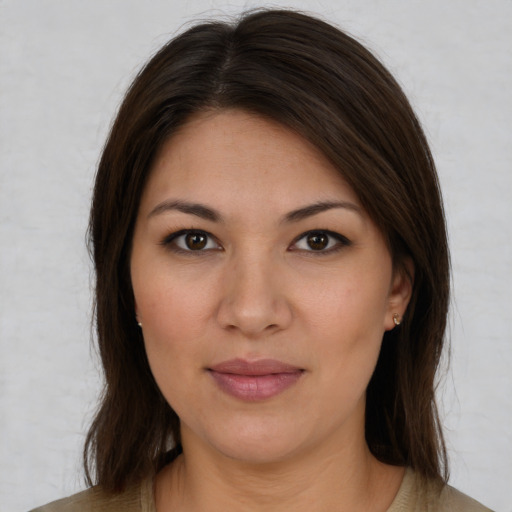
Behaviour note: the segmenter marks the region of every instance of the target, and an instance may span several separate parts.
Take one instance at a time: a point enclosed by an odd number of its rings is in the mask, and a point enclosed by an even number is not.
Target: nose
[[[277,267],[269,258],[257,257],[235,259],[224,274],[222,289],[222,296],[217,313],[218,322],[225,329],[238,332],[249,338],[256,338],[286,329],[292,321],[292,310],[283,285],[282,274]]]

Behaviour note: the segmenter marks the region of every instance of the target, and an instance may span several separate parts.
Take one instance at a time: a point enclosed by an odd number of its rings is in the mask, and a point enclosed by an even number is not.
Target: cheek
[[[201,322],[199,320],[201,310],[195,299],[185,292],[162,288],[160,283],[157,290],[152,293],[150,288],[146,287],[143,293],[137,297],[140,315],[143,325],[143,333],[146,352],[151,371],[159,388],[167,401],[176,412],[182,409],[182,401],[193,402],[192,389],[183,388],[183,384],[190,381],[201,368],[201,346],[198,342]]]
[[[132,260],[132,281],[138,317],[143,324],[145,334],[150,333],[152,337],[160,341],[169,340],[177,340],[193,335],[194,331],[198,331],[211,310],[213,298],[212,273],[199,272],[191,265],[184,265],[178,266],[170,262],[166,254],[142,248],[134,256]]]
[[[155,287],[154,293],[149,290],[145,290],[145,293],[137,296],[139,309],[140,313],[145,325],[160,334],[170,333],[182,330],[193,329],[196,324],[193,319],[201,315],[201,311],[204,306],[197,298],[196,294],[177,286],[162,287],[161,283]]]
[[[308,316],[310,325],[316,330],[329,332],[333,334],[338,333],[341,338],[345,337],[354,341],[367,336],[381,338],[384,331],[384,321],[386,317],[388,284],[383,279],[380,283],[369,274],[367,278],[359,279],[353,274],[340,279],[332,279],[329,283],[325,283],[317,293],[311,293],[314,288],[310,285],[308,293],[303,295],[308,298],[303,303],[304,315]]]
[[[309,300],[304,305],[304,310],[308,320],[305,324],[310,339],[315,341],[315,355],[328,371],[325,375],[327,380],[336,380],[358,387],[360,391],[364,390],[371,376],[379,354],[383,336],[386,314],[387,282],[382,281],[382,285],[376,286],[373,276],[368,279],[359,279],[347,277],[341,282],[324,288],[322,294],[315,297],[310,295]]]
[[[154,264],[132,268],[132,281],[138,318],[142,325],[145,346],[148,359],[152,372],[162,392],[166,395],[166,389],[173,389],[179,379],[190,365],[185,364],[198,349],[197,342],[204,327],[203,319],[207,316],[208,302],[207,294],[198,292],[195,286],[187,286],[174,276],[170,275],[163,264],[156,269]],[[149,267],[153,272],[146,271]]]
[[[201,333],[204,329],[204,324],[211,312],[211,301],[207,293],[199,293],[193,287],[182,286],[178,283],[167,283],[161,280],[155,283],[148,283],[139,293],[135,292],[139,316],[143,325],[144,337],[148,346],[148,352],[152,350],[179,352],[184,348],[188,347],[201,337]]]

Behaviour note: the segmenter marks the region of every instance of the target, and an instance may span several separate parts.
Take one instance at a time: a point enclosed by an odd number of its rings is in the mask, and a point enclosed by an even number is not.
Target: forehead
[[[323,154],[311,143],[293,131],[274,121],[241,110],[205,111],[194,116],[164,144],[156,159],[145,190],[141,207],[149,208],[151,203],[164,200],[171,196],[215,204],[225,209],[240,206],[246,209],[258,204],[282,210],[293,209],[299,204],[313,201],[344,200],[359,204],[357,196]]]

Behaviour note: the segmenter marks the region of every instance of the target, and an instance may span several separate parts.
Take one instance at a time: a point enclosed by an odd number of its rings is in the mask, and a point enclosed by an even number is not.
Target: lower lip
[[[299,380],[302,375],[302,371],[287,373],[281,373],[262,375],[243,375],[218,372],[210,370],[210,373],[217,384],[223,391],[232,396],[245,401],[261,401],[278,395],[295,384]]]

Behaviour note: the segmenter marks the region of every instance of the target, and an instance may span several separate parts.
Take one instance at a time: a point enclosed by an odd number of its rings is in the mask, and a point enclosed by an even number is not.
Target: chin
[[[279,463],[291,458],[297,453],[299,446],[293,444],[289,442],[282,442],[258,440],[253,438],[249,440],[241,440],[235,443],[233,442],[227,443],[225,446],[221,445],[216,447],[219,452],[225,457],[249,465],[269,465]]]
[[[290,421],[283,425],[269,419],[268,421],[258,422],[235,422],[230,424],[222,423],[216,428],[210,428],[202,433],[184,432],[182,427],[182,439],[185,446],[197,446],[197,442],[207,446],[210,452],[242,463],[259,465],[277,463],[292,457],[308,444],[308,438],[304,436],[305,429],[300,429],[297,425],[292,429],[293,422]]]

